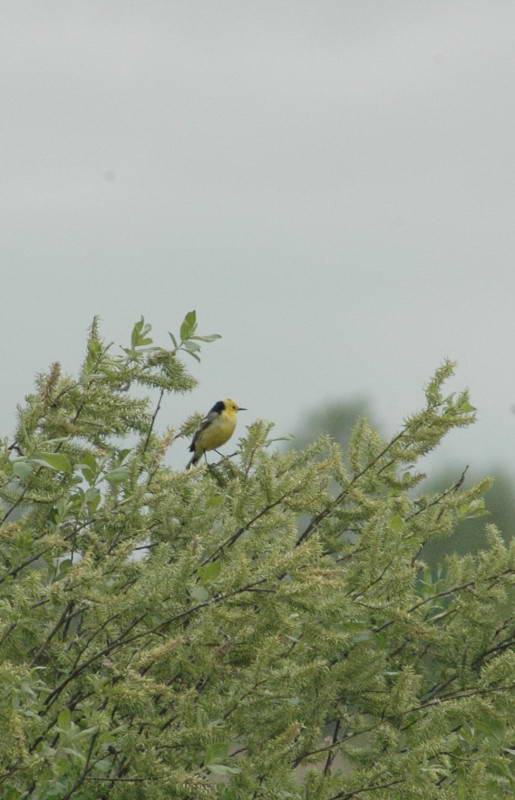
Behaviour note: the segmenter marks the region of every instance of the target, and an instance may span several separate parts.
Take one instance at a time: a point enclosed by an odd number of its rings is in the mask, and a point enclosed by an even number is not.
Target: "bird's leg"
[[[209,472],[217,477],[213,466],[208,462],[206,452],[205,450],[203,454],[206,466]]]

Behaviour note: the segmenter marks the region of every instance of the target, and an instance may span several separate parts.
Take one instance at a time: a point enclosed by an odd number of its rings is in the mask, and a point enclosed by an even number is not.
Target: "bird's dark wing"
[[[202,421],[199,427],[196,431],[191,442],[189,449],[191,452],[195,452],[195,448],[196,442],[198,437],[205,428],[215,419],[219,416],[219,412],[213,408]]]

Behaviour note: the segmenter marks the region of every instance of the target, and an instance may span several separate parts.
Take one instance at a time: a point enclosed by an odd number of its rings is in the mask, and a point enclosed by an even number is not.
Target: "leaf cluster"
[[[169,469],[165,456],[177,437],[190,433],[195,417],[159,435],[154,428],[163,394],[190,390],[196,384],[179,358],[182,352],[198,358],[200,344],[217,338],[197,336],[195,312],[188,313],[170,349],[155,347],[144,319],[134,325],[129,346],[116,352],[101,340],[96,320],[91,329],[84,364],[77,380],[63,375],[57,364],[38,378],[36,389],[21,409],[14,443],[5,442],[0,461],[0,494],[4,507],[0,529],[0,794],[10,800],[113,800],[187,798],[332,800],[368,797],[384,800],[512,797],[515,730],[510,709],[514,689],[515,631],[509,600],[515,572],[515,551],[491,525],[479,555],[452,558],[435,574],[419,558],[426,541],[451,534],[462,517],[483,512],[484,481],[466,488],[464,475],[438,494],[420,494],[417,461],[454,429],[473,423],[475,413],[466,393],[446,397],[442,388],[453,367],[445,362],[427,388],[424,405],[386,442],[363,420],[355,427],[348,456],[326,436],[299,451],[275,452],[271,424],[257,420],[240,439],[237,456],[183,473]]]

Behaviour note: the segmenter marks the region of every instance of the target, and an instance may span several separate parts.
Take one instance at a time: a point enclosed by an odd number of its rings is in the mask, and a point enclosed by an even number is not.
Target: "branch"
[[[472,580],[462,584],[458,585],[446,590],[442,591],[420,601],[407,610],[408,615],[409,614],[426,604],[432,602],[437,598],[444,597],[477,585],[478,581]],[[515,573],[515,569],[509,568],[503,572],[484,579],[486,581],[491,581],[492,585],[500,578]],[[379,627],[373,629],[373,633],[378,633],[385,629],[391,625],[394,624],[395,620],[390,620]]]
[[[352,488],[358,480],[372,468],[394,445],[398,441],[407,433],[408,427],[407,425],[400,433],[393,437],[383,450],[375,457],[359,472],[353,477],[347,487],[345,487],[330,505],[313,518],[296,542],[296,546],[298,546],[311,535],[311,534],[326,517],[330,515],[333,511],[349,493]]]
[[[79,608],[77,611],[73,612],[73,601],[69,601],[60,617],[47,637],[44,641],[38,648],[31,661],[31,667],[33,667],[42,651],[46,648],[63,623],[68,623],[74,617],[83,612],[83,608]]]
[[[236,531],[236,532],[225,540],[208,556],[200,563],[201,567],[212,561],[227,547],[231,546],[256,522],[274,508],[281,503],[290,495],[300,490],[301,486],[288,491],[275,501],[266,506],[247,523]]]
[[[448,495],[459,490],[463,484],[467,472],[470,465],[466,465],[457,481],[449,487],[433,500],[431,502],[409,515],[406,519],[410,520],[438,504]]]
[[[89,771],[94,768],[95,764],[90,765],[91,759],[95,744],[100,732],[96,731],[91,737],[90,744],[85,764],[82,773],[67,794],[63,798],[63,800],[69,800],[75,792],[84,782]]]
[[[498,645],[497,645],[484,652],[473,662],[472,666],[479,666],[484,660],[488,656],[496,652],[500,652],[510,647],[515,644],[515,638],[510,637],[500,642]]]
[[[90,781],[108,782],[112,783],[121,782],[140,782],[153,781],[164,780],[164,778],[152,777],[138,778],[140,777],[130,778],[124,778],[116,777],[118,778],[102,777],[86,777],[85,780]]]
[[[239,706],[240,704],[246,697],[254,695],[257,688],[262,684],[267,682],[268,678],[265,678],[260,681],[256,682],[252,688],[248,691],[241,695],[237,702],[227,711],[223,715],[224,720],[228,718]]]
[[[432,706],[438,705],[444,702],[448,702],[454,700],[464,699],[476,696],[480,696],[508,690],[515,688],[515,684],[511,684],[504,686],[498,686],[487,689],[467,688],[458,690],[455,692],[440,696],[435,699],[414,707],[403,712],[401,712],[401,716],[420,711]]]
[[[142,453],[143,454],[146,452],[154,426],[155,422],[161,406],[162,398],[163,398],[165,389],[161,388],[157,404],[153,415],[151,421],[147,434],[143,448]]]
[[[378,727],[382,722],[382,720],[372,726],[365,729],[359,730],[347,735],[336,741],[334,741],[330,744],[314,750],[312,751],[306,752],[297,757],[292,763],[292,767],[295,768],[306,758],[319,753],[330,751],[346,741],[361,735],[372,731]]]
[[[116,640],[92,656],[85,662],[74,669],[48,696],[45,703],[48,710],[69,683],[77,677],[95,661],[143,637],[154,634],[164,627],[189,616],[206,607],[216,604],[239,594],[249,591],[258,585],[267,581],[266,577],[227,594],[219,596],[203,602],[172,617],[147,630],[142,631],[127,638],[122,638],[130,630],[147,616],[147,612],[132,623],[130,627]]]
[[[330,775],[331,767],[335,755],[333,750],[329,750],[323,772],[324,776]],[[341,725],[341,720],[339,717],[336,722],[333,734],[332,740],[332,744],[335,745],[338,740],[338,736]]]
[[[360,589],[355,599],[363,596],[375,585],[380,582],[390,567],[395,563],[396,559],[391,559],[385,566],[382,570],[377,578],[376,578],[363,589]],[[345,596],[349,596],[353,594],[356,590],[352,589],[346,593]]]
[[[404,783],[403,779],[398,779],[385,784],[380,784],[363,787],[359,789],[349,792],[344,791],[336,795],[332,796],[329,800],[350,800],[354,797],[361,793],[366,792],[375,791],[375,790],[388,788],[392,786]]]

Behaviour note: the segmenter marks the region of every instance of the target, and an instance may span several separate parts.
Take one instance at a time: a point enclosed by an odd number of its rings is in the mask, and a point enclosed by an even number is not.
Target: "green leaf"
[[[186,342],[182,345],[183,349],[191,355],[198,361],[200,362],[200,359],[197,354],[200,350],[200,346],[191,340]]]
[[[105,475],[106,480],[113,484],[119,484],[124,482],[128,479],[129,475],[129,467],[125,465],[115,468]]]
[[[484,732],[489,736],[501,740],[503,739],[505,731],[505,725],[503,721],[491,716],[482,716],[481,719],[476,720],[476,726],[478,730]]]
[[[61,729],[65,729],[69,728],[71,724],[72,716],[71,711],[67,708],[61,711],[58,716],[58,725]]]
[[[59,578],[63,577],[69,572],[73,565],[72,559],[64,559],[63,561],[59,562],[57,570]]]
[[[391,529],[395,532],[399,532],[403,530],[405,526],[405,522],[400,515],[396,515],[391,518],[389,525]]]
[[[13,471],[16,476],[23,480],[27,479],[31,474],[33,470],[33,466],[28,462],[24,460],[18,460],[13,463]]]
[[[189,339],[195,332],[197,325],[196,315],[196,311],[194,310],[187,313],[181,325],[180,329],[180,333],[181,341],[184,342]]]
[[[102,346],[100,342],[96,339],[91,339],[88,343],[88,360],[92,361],[98,359],[102,352]]]
[[[208,584],[214,581],[218,576],[221,570],[221,561],[214,561],[214,562],[198,568],[198,572],[202,582]]]
[[[234,767],[230,767],[225,765],[217,764],[208,764],[207,769],[212,773],[217,775],[226,776],[237,774],[241,772],[240,768]]]
[[[194,352],[193,352],[188,348],[186,348],[186,352],[187,352],[200,363],[200,359],[198,355]]]
[[[92,471],[91,469],[84,465],[79,465],[80,469],[81,467],[82,474],[85,480],[91,485],[95,482],[96,475]]]
[[[345,631],[354,632],[360,632],[365,631],[369,632],[370,622],[366,622],[354,621],[345,621],[342,625]]]
[[[369,630],[364,630],[361,632],[356,634],[353,638],[353,642],[357,644],[358,643],[367,641],[373,638],[374,634]]]
[[[137,359],[142,357],[142,354],[138,353],[138,351],[134,349],[122,347],[121,349],[122,349],[131,360],[137,360]],[[104,372],[111,377],[114,377],[114,373],[112,372]]]
[[[67,786],[60,780],[55,780],[49,781],[45,788],[45,800],[60,800],[65,794]],[[54,771],[57,767],[57,771],[62,774],[65,774],[69,766],[68,762],[64,759],[60,759],[55,762]]]
[[[133,327],[131,335],[131,345],[132,349],[143,346],[148,344],[152,344],[153,339],[147,336],[151,329],[151,324],[145,323],[143,315],[138,322]]]
[[[86,761],[86,756],[85,758],[84,754],[77,750],[70,747],[66,747],[62,748],[62,752],[64,752],[74,757],[83,763]]]
[[[136,347],[138,339],[141,333],[142,328],[144,323],[144,319],[142,316],[139,321],[134,324],[131,334],[131,346],[133,350]]]
[[[81,455],[81,463],[79,466],[85,465],[94,471],[98,470],[97,462],[95,456],[90,453],[86,452]]]
[[[183,348],[188,351],[191,352],[199,352],[201,348],[200,347],[196,342],[192,340],[188,340],[183,344]]]
[[[109,759],[102,759],[102,760],[95,762],[95,771],[99,772],[107,775],[113,767],[113,762]]]
[[[479,499],[472,500],[468,503],[463,504],[459,506],[459,510],[461,515],[467,518],[471,518],[488,514],[488,510],[486,507],[485,502],[483,498],[477,498]]]
[[[98,488],[92,487],[85,491],[85,500],[91,512],[94,512],[98,507],[100,503],[101,499],[101,494]]]
[[[178,343],[174,335],[170,332],[168,332],[169,335],[174,345],[175,349],[178,349],[179,347]]]
[[[87,463],[80,463],[76,465],[76,468],[80,470],[83,476],[87,482],[91,485],[94,483],[98,472],[98,468],[95,461],[93,468],[91,465],[90,467],[91,460],[89,458]]]
[[[4,800],[18,800],[21,798],[21,794],[14,787],[10,786],[9,787],[5,787],[4,792]]]
[[[97,726],[93,726],[91,727],[82,729],[77,735],[77,738],[87,738],[93,734],[97,732],[98,728]]]
[[[213,335],[201,336],[191,336],[190,339],[206,342],[212,342],[218,339],[222,339],[222,336],[218,334],[211,334]]]
[[[209,507],[214,507],[222,505],[224,501],[224,499],[221,495],[217,495],[212,497],[207,500],[206,505]]]
[[[72,465],[67,455],[60,453],[40,453],[31,459],[32,462],[59,472],[69,473],[72,472]]]
[[[207,590],[202,586],[195,586],[190,592],[191,597],[199,602],[204,602],[209,598],[209,594]]]
[[[119,450],[119,451],[116,457],[116,465],[117,467],[122,465],[122,464],[125,459],[131,452],[130,448],[126,448]]]
[[[205,763],[218,763],[227,759],[229,752],[229,744],[226,742],[216,742],[209,745],[205,751],[204,760]]]

